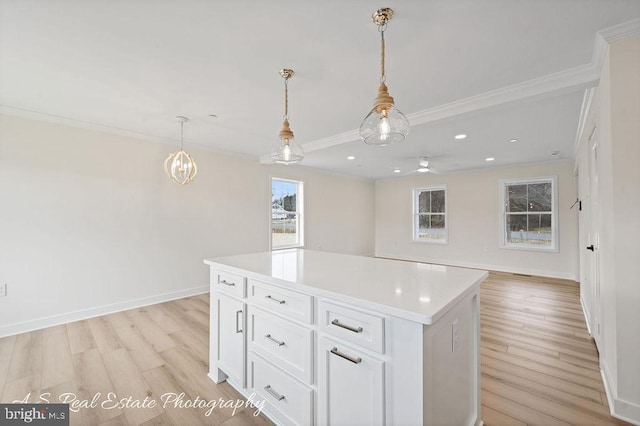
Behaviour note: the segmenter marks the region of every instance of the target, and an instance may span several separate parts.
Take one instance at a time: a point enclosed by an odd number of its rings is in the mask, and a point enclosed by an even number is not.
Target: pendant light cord
[[[288,78],[285,78],[285,83],[284,81],[285,89],[285,93],[284,112],[284,120],[288,120]]]
[[[181,151],[183,151],[183,133],[184,121],[182,121],[180,122],[181,130]]]
[[[386,81],[385,70],[385,49],[386,51],[385,44],[384,33],[386,28],[386,24],[378,25],[378,29],[381,34],[381,75],[380,82],[381,84],[385,82]]]

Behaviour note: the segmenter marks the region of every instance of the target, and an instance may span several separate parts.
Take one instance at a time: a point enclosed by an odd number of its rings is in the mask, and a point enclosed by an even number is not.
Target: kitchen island
[[[264,413],[278,424],[356,425],[480,425],[479,316],[479,285],[487,276],[487,271],[296,249],[292,249],[204,260],[211,268],[211,327],[209,376],[216,383],[226,380],[243,395],[265,400]]]

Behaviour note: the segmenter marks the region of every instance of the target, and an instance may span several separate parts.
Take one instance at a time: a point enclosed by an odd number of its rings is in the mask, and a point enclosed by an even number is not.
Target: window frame
[[[499,248],[508,249],[533,251],[554,252],[559,252],[558,207],[558,194],[557,175],[548,176],[529,178],[525,178],[503,179],[499,181],[500,203],[500,218],[499,222],[500,226],[499,235]],[[507,241],[506,216],[509,212],[507,210],[507,187],[511,185],[535,184],[538,183],[551,183],[551,246],[542,246],[533,244],[517,243],[511,243]],[[533,212],[523,214],[527,215],[537,213]]]
[[[412,193],[413,193],[412,206],[412,242],[419,243],[447,245],[449,240],[448,237],[449,226],[448,213],[448,193],[446,184],[434,185],[423,187],[413,188]],[[441,190],[444,190],[444,213],[442,214],[444,217],[444,240],[423,239],[419,238],[417,234],[419,230],[419,206],[418,207],[420,193],[426,191],[436,191]],[[430,211],[429,215],[434,215]],[[441,215],[441,213],[436,213],[434,214]]]
[[[296,184],[296,212],[294,213],[297,217],[297,240],[296,244],[283,245],[274,247],[273,240],[273,216],[272,212],[273,204],[273,196],[269,195],[269,225],[268,229],[269,233],[269,245],[270,251],[278,250],[282,250],[294,248],[304,248],[304,185],[304,181],[292,179],[282,178],[275,176],[270,176],[269,183],[269,193],[272,194],[273,186],[274,181]]]

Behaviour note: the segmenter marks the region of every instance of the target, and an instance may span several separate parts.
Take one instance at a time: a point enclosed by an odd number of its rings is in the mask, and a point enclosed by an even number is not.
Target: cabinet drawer
[[[253,390],[272,407],[277,414],[278,420],[286,424],[305,425],[311,425],[313,412],[313,391],[285,374],[253,352],[249,352],[249,383]]]
[[[289,373],[307,384],[311,384],[313,377],[312,361],[313,331],[276,316],[270,314],[258,308],[252,306],[249,310],[249,348]]]
[[[384,353],[384,318],[371,314],[358,311],[324,301],[319,301],[319,324],[320,330],[327,333],[366,348],[370,349],[379,353]]]
[[[258,281],[249,280],[249,292],[248,297],[250,302],[263,307],[271,311],[305,323],[312,323],[312,296],[269,285]]]
[[[238,298],[245,298],[245,287],[246,279],[239,275],[217,270],[211,270],[211,281],[212,289],[225,294]]]

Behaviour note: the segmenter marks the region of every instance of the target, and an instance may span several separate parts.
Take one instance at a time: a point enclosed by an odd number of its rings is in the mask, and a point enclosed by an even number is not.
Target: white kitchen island
[[[211,268],[211,301],[210,378],[217,383],[226,380],[247,398],[253,393],[266,401],[264,413],[278,424],[357,425],[481,425],[479,353],[479,285],[487,276],[487,271],[294,249],[204,260]]]

